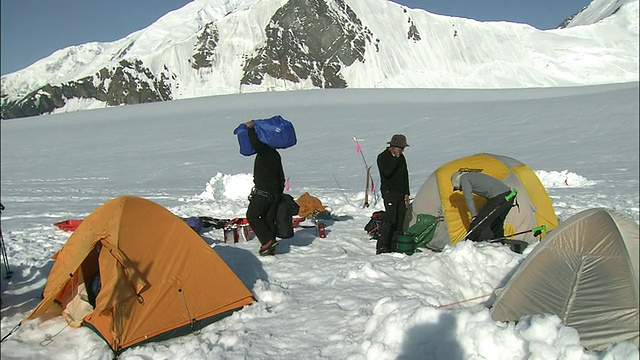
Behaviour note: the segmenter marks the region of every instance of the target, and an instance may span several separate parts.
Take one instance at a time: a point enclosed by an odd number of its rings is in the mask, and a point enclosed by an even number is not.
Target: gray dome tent
[[[561,224],[539,243],[518,268],[505,287],[497,291],[498,295],[490,314],[495,321],[518,321],[522,316],[548,313],[557,315],[565,325],[573,327],[579,332],[582,345],[591,350],[604,350],[609,344],[626,341],[639,345],[639,282],[638,278],[639,232],[638,224],[634,220],[610,210],[598,208],[583,211],[571,217]]]

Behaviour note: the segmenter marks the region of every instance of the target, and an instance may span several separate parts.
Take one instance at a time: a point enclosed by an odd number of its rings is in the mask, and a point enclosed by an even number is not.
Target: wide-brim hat
[[[394,135],[393,135],[391,140],[387,143],[390,145],[396,147],[400,147],[402,148],[411,146],[407,143],[407,141],[405,135],[400,134],[396,134]]]

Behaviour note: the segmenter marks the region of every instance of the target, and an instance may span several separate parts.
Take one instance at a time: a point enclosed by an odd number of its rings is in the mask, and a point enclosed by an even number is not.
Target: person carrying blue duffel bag
[[[270,255],[274,255],[278,242],[276,238],[276,205],[283,193],[285,185],[285,177],[280,154],[277,150],[271,147],[259,140],[254,127],[254,121],[252,120],[243,124],[248,128],[247,132],[252,147],[256,153],[254,164],[254,171],[253,175],[254,187],[249,198],[249,205],[247,210],[246,217],[254,233],[261,243],[259,254],[263,256]]]

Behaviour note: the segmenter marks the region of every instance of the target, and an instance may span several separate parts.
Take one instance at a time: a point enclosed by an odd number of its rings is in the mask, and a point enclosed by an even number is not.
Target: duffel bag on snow
[[[257,136],[260,141],[275,149],[284,149],[296,145],[297,141],[295,130],[291,122],[278,115],[266,119],[260,119],[254,120],[254,127]],[[247,156],[255,154],[256,152],[251,145],[248,135],[248,129],[243,122],[234,130],[234,134],[237,135],[241,154]]]
[[[298,214],[299,210],[299,205],[295,201],[291,195],[284,193],[281,196],[276,206],[276,237],[284,239],[290,238],[294,236],[293,222],[292,220],[293,216]]]

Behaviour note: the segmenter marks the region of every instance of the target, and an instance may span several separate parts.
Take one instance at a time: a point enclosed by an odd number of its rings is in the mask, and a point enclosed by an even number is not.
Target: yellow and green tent
[[[558,220],[550,198],[546,190],[533,170],[525,164],[517,160],[507,156],[484,153],[480,153],[451,161],[437,168],[426,180],[417,193],[410,206],[405,224],[409,229],[424,216],[437,219],[438,223],[432,238],[426,246],[434,250],[441,250],[447,245],[452,245],[463,239],[468,230],[470,217],[463,195],[460,191],[454,191],[451,182],[451,175],[457,171],[472,171],[485,173],[501,180],[511,187],[517,190],[517,207],[512,208],[505,221],[505,235],[511,234],[544,225],[548,231],[558,226]],[[518,236],[516,240],[532,243],[539,240],[530,232]],[[479,209],[487,201],[481,197],[475,196],[476,204]]]

